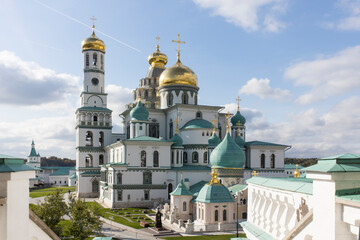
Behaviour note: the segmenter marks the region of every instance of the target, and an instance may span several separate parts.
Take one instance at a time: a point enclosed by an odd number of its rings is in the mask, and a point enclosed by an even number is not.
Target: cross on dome
[[[251,174],[254,178],[255,177],[259,175],[259,173],[254,170]]]
[[[213,133],[216,133],[216,127],[215,127],[217,122],[219,121],[215,118],[217,117],[215,115],[213,120],[210,121],[213,123],[214,128],[213,129]]]
[[[181,52],[180,48],[180,44],[184,44],[186,43],[185,41],[181,41],[180,38],[180,34],[178,34],[178,39],[176,40],[172,40],[172,42],[176,42],[178,46],[177,49],[177,53],[178,51],[177,56],[179,62],[180,60],[180,50]]]
[[[93,26],[92,27],[94,30],[95,26],[95,22],[96,18],[94,16],[91,18],[89,19],[93,21]]]
[[[155,47],[157,47],[157,51],[159,51],[159,43],[160,37],[158,35],[156,38],[157,42],[157,46]]]
[[[227,116],[226,114],[227,122],[227,133],[229,133],[229,129],[230,129],[229,123],[231,115],[230,116],[229,110]]]
[[[236,100],[238,103],[238,112],[240,108],[239,106],[240,102],[242,99],[238,96],[236,99]]]
[[[178,123],[180,123],[180,121],[178,120],[178,116],[174,122],[176,123],[176,133],[178,133]]]

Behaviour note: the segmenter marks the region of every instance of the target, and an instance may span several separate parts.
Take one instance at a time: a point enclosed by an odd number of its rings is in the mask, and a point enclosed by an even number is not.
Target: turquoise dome
[[[170,140],[171,142],[175,142],[171,145],[173,146],[175,146],[179,147],[183,146],[183,141],[181,137],[176,133]]]
[[[197,129],[206,128],[211,129],[213,128],[213,124],[210,122],[206,120],[202,119],[194,119],[189,121],[179,130],[192,129]]]
[[[244,148],[245,146],[245,141],[241,138],[243,137],[237,136],[235,140],[235,141],[238,145],[239,147]]]
[[[225,137],[221,143],[213,150],[210,156],[210,161],[211,165],[216,165],[215,169],[216,168],[244,168],[245,160],[245,155],[243,149],[239,147],[237,143],[232,139],[229,133],[227,133]]]
[[[203,186],[198,195],[195,201],[198,202],[212,203],[229,202],[234,202],[234,199],[228,188],[221,184],[212,183],[214,184],[207,184]]]
[[[135,107],[130,111],[130,114],[131,120],[146,121],[148,120],[149,114],[148,110],[146,110],[143,106],[140,101],[139,101]]]
[[[221,141],[221,139],[215,134],[217,133],[213,133],[213,134],[208,140],[208,142],[209,146],[213,146],[213,147],[218,145]]]
[[[241,125],[244,126],[246,122],[246,121],[245,117],[241,115],[240,111],[238,110],[236,114],[231,118],[231,122],[233,126],[237,126],[237,124],[240,120]]]
[[[189,195],[193,195],[187,188],[183,182],[182,178],[181,181],[178,185],[176,189],[174,191],[170,193],[170,195],[179,196]]]

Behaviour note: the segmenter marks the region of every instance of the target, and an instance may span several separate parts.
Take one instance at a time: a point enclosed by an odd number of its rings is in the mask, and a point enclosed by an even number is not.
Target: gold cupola
[[[154,68],[158,68],[165,69],[165,65],[167,64],[168,59],[166,55],[167,54],[161,53],[159,49],[159,45],[157,44],[156,48],[158,49],[153,53],[149,55],[148,60],[149,64]]]
[[[92,34],[91,36],[87,38],[82,41],[82,51],[89,50],[96,50],[101,51],[105,53],[105,46],[104,42],[95,35],[95,27],[93,24],[93,29]]]
[[[197,77],[193,70],[186,66],[181,63],[180,58],[180,50],[178,46],[177,61],[174,65],[169,67],[163,71],[161,75],[160,74],[159,85],[160,87],[164,86],[175,85],[186,85],[196,87],[198,87],[198,82]],[[177,42],[178,44],[182,43],[186,43],[179,40],[180,36],[178,34],[178,39],[177,41],[173,40],[173,42]]]

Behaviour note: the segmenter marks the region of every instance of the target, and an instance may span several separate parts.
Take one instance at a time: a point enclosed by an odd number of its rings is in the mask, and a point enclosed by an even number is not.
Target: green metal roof
[[[86,175],[84,176],[89,175],[100,175],[100,171],[87,171],[83,172],[79,175]]]
[[[256,239],[261,240],[275,240],[272,236],[263,230],[259,228],[253,224],[247,221],[245,222],[240,223],[241,226],[252,234]]]
[[[183,182],[182,178],[181,181],[178,185],[176,189],[172,192],[169,194],[175,196],[192,195],[191,196],[193,195],[187,188]]]
[[[246,142],[245,145],[246,146],[275,146],[290,147],[289,145],[285,145],[273,143],[260,141],[248,141],[250,142]]]
[[[111,112],[113,111],[107,108],[99,107],[80,107],[82,108],[78,108],[78,110],[83,110],[96,111],[107,112]]]
[[[190,187],[189,189],[192,194],[193,194],[193,195],[195,199],[198,195],[200,191],[203,187],[204,185],[208,183],[208,181],[201,181],[191,186]]]
[[[217,133],[213,133],[213,134],[208,140],[209,146],[213,146],[213,147],[218,145],[221,141],[221,139],[215,134]]]
[[[245,162],[245,154],[243,150],[239,147],[231,137],[229,133],[227,133],[225,137],[221,143],[213,150],[210,156],[210,161],[211,165],[215,165],[215,168],[244,168]]]
[[[176,133],[170,140],[170,141],[175,143],[172,144],[172,146],[179,147],[183,146],[183,141],[181,137]]]
[[[244,148],[246,143],[245,142],[241,136],[237,136],[235,140],[235,141],[238,145],[240,148]]]
[[[360,202],[360,188],[355,188],[353,189],[337,190],[336,192],[336,196],[339,198],[346,200],[355,201]]]
[[[76,174],[74,174],[70,176],[69,179],[76,179]]]
[[[284,168],[287,169],[296,169],[296,164],[284,164]],[[299,169],[303,169],[304,167],[300,165],[299,164],[297,168]]]
[[[256,177],[252,177],[246,181],[248,184],[251,183],[256,185],[283,190],[284,190],[312,195],[313,189],[313,181],[312,179],[302,178],[276,178]]]
[[[69,170],[71,169],[66,168],[68,169],[60,169],[48,175],[51,176],[58,176],[65,175],[69,175]]]
[[[162,139],[152,137],[146,136],[140,136],[138,137],[137,137],[125,140],[126,141],[148,141],[163,142],[170,142],[170,141]]]
[[[234,194],[245,189],[246,187],[247,189],[247,185],[238,184],[234,185],[227,188]]]
[[[231,193],[224,185],[220,184],[207,184],[202,187],[195,201],[197,202],[214,203],[229,202],[233,202],[235,201]]]
[[[355,154],[351,154],[347,154],[337,155],[335,156],[318,159],[318,163],[314,165],[301,169],[306,171],[325,172],[360,172],[360,155]]]
[[[143,106],[141,102],[142,101],[138,101],[137,105],[130,111],[130,114],[131,120],[146,121],[148,120],[149,114],[148,110],[145,108]]]
[[[204,128],[207,129],[211,129],[213,128],[213,124],[210,122],[206,120],[202,119],[194,119],[189,121],[179,130],[196,129],[200,129]]]
[[[231,122],[233,126],[237,126],[237,124],[240,120],[241,125],[244,126],[246,122],[246,120],[244,116],[242,115],[241,114],[239,110],[238,110],[236,114],[231,118]]]
[[[24,159],[11,156],[2,154],[0,154],[0,172],[10,172],[27,171],[31,171],[40,170],[37,168],[35,168],[29,165],[24,164]]]

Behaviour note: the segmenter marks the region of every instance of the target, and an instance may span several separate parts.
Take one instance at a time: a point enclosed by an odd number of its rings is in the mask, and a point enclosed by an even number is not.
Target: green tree
[[[68,209],[67,205],[64,201],[63,195],[60,190],[58,190],[53,193],[46,196],[43,203],[33,208],[35,214],[41,218],[57,235],[60,235],[62,231],[61,227],[59,223],[63,216],[67,213]]]
[[[75,239],[84,239],[97,232],[100,232],[102,224],[100,218],[99,209],[95,206],[91,206],[87,205],[84,201],[80,199],[76,199],[73,195],[69,195],[68,207],[68,211],[67,215],[69,216],[71,225],[70,223],[69,227],[65,231],[66,235],[70,236],[74,236]]]

